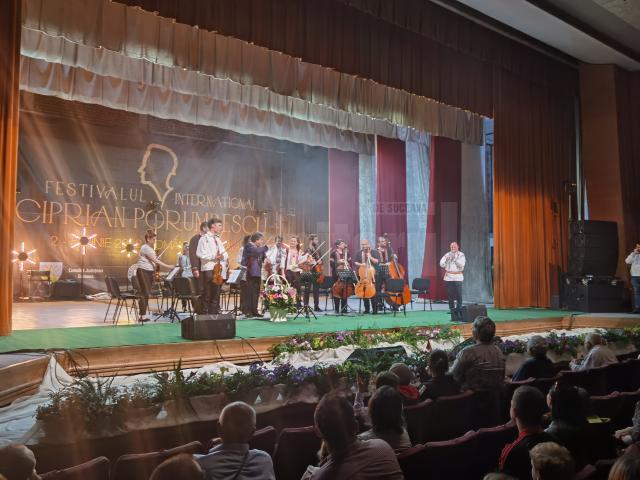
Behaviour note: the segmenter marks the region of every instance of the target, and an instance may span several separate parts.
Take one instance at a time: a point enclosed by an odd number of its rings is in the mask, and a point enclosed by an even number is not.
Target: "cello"
[[[389,278],[394,279],[402,279],[404,283],[402,294],[399,296],[385,297],[385,299],[392,307],[396,307],[410,303],[412,298],[410,290],[405,279],[405,270],[403,266],[398,263],[396,255],[395,254],[391,256],[391,261],[389,264]],[[390,248],[391,244],[386,234],[384,236],[387,240],[388,245]]]
[[[332,288],[332,293],[335,298],[340,298],[344,300],[346,299],[354,294],[354,288],[352,283],[342,280],[338,279],[334,284]],[[344,248],[343,256],[342,260],[343,264],[342,268],[337,268],[338,271],[349,271],[350,269],[348,262],[348,252],[347,248]]]
[[[372,298],[376,296],[375,277],[375,270],[371,263],[368,252],[371,252],[369,247],[367,254],[367,261],[359,267],[359,280],[355,288],[355,295],[360,298],[367,299]]]

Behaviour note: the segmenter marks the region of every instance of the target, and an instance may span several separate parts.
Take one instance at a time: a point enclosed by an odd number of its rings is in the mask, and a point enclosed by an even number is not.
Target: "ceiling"
[[[582,62],[594,64],[615,64],[626,69],[636,71],[640,70],[640,0],[466,0],[440,1],[436,3],[444,3],[451,8],[460,5],[466,6],[465,12],[479,12],[481,17],[486,17],[505,25],[535,40]]]

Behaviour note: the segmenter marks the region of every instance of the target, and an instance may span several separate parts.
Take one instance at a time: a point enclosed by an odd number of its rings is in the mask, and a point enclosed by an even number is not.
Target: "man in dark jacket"
[[[201,272],[200,270],[201,262],[200,258],[196,254],[198,245],[200,238],[208,232],[207,222],[202,222],[200,225],[200,230],[189,240],[189,259],[193,275],[193,282],[197,289],[197,293],[202,297],[203,293],[203,286]],[[201,302],[194,306],[197,313],[201,313]]]

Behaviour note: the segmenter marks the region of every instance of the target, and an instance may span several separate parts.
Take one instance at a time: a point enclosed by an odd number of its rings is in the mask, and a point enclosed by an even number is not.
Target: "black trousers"
[[[378,305],[379,299],[376,295],[376,297],[363,299],[364,308],[364,312],[367,313],[373,311],[374,313],[378,311]]]
[[[258,303],[261,285],[262,281],[261,277],[254,277],[248,275],[246,282],[246,296],[245,307],[250,315],[258,315]]]
[[[314,308],[319,308],[319,284],[315,281],[310,282],[306,282],[304,285],[304,305],[307,306],[309,305],[310,294],[313,290]]]
[[[287,269],[285,276],[287,280],[292,287],[296,289],[297,295],[296,302],[296,306],[299,308],[301,304],[301,293],[300,276],[300,272],[293,272]]]
[[[452,312],[456,308],[462,307],[462,281],[445,281],[447,289],[449,308]]]
[[[201,272],[201,280],[203,283],[203,298],[202,313],[209,314],[215,314],[220,313],[220,301],[221,285],[215,285],[213,282],[214,275],[213,270],[210,270]]]
[[[338,297],[334,297],[333,302],[334,300],[334,305],[335,313],[339,313],[343,312],[343,314],[346,310],[347,304],[347,299],[345,299]]]
[[[150,293],[152,289],[153,285],[154,277],[154,271],[145,270],[139,267],[136,271],[136,275],[140,288],[139,308],[140,312],[140,316],[146,315],[147,311]]]

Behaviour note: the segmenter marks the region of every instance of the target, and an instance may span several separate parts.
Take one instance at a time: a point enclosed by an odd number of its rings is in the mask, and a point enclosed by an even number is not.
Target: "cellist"
[[[380,262],[380,252],[377,250],[373,250],[368,240],[364,239],[360,241],[361,249],[354,255],[354,265],[358,268],[363,265],[366,265],[368,261],[376,270]],[[378,288],[377,275],[376,277],[376,295],[373,299],[365,298],[363,299],[364,307],[364,313],[366,314],[370,313],[377,314],[378,308],[380,290]]]
[[[330,264],[332,276],[334,279],[334,290],[336,285],[338,282],[338,271],[351,269],[351,259],[347,250],[347,245],[342,239],[337,239],[335,242],[335,248],[330,255]],[[334,306],[336,314],[346,313],[348,298],[343,298],[334,294]]]

